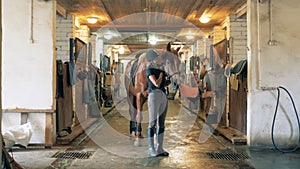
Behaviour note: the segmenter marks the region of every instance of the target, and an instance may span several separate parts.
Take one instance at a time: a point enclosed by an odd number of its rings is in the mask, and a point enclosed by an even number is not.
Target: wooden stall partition
[[[232,68],[231,74],[232,73],[230,80],[230,101],[229,106],[230,118],[230,127],[231,127],[245,134],[247,133],[247,60],[243,60],[239,62]]]

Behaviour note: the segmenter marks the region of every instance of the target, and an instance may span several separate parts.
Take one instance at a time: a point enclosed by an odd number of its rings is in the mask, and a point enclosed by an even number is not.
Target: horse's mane
[[[140,63],[145,63],[146,59],[145,61],[146,55],[146,53],[142,53],[144,54],[141,54],[138,61],[138,65],[142,64]]]
[[[142,56],[139,57],[138,64],[137,68],[139,68],[135,71],[138,72],[142,71],[142,68],[143,70],[146,66],[146,53],[144,53],[140,55]]]

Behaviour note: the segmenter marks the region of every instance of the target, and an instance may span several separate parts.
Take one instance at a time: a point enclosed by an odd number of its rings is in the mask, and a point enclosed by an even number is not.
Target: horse
[[[130,134],[135,137],[134,145],[139,147],[140,141],[139,139],[143,137],[141,133],[142,129],[141,125],[142,119],[142,108],[147,99],[147,94],[148,84],[146,74],[146,68],[147,64],[146,57],[146,52],[142,52],[137,54],[135,58],[130,61],[127,65],[125,71],[125,75],[124,82],[127,94],[127,99],[129,106],[130,121],[129,128]],[[179,74],[180,61],[178,53],[180,49],[180,47],[175,50],[171,48],[171,43],[168,43],[166,50],[159,50],[160,55],[159,55],[162,59],[165,71],[175,80],[180,78]]]
[[[216,108],[219,107],[218,113],[219,117],[223,112],[222,108],[223,104],[222,105],[225,95],[226,86],[226,82],[224,74],[224,67],[227,65],[222,64],[221,60],[215,50],[214,48],[212,51],[213,53],[214,51],[213,58],[205,57],[206,58],[201,58],[200,65],[200,69],[198,75],[199,78],[202,84],[201,85],[201,95],[200,99],[201,103],[201,110],[204,114],[205,112],[206,120],[207,120],[209,114],[215,114]],[[213,119],[214,123],[218,123],[215,121],[218,119]]]

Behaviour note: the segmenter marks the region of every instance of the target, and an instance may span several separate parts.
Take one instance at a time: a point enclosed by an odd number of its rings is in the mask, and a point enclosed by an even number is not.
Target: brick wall
[[[90,35],[90,30],[88,26],[86,25],[81,25],[78,27],[74,27],[73,32],[74,30],[74,36],[80,39],[86,43],[87,44],[88,44]]]
[[[92,54],[92,61],[91,59],[92,63],[90,63],[96,66],[96,44],[97,36],[95,35],[91,35],[89,38],[89,40],[90,44],[88,44],[92,46],[92,52],[91,50]]]
[[[197,51],[196,49],[197,53],[197,56],[204,55],[205,54],[204,41],[202,38],[201,40],[197,40],[196,44],[197,46]]]
[[[73,15],[67,15],[67,18],[62,17],[62,16],[57,14],[56,19],[56,44],[57,60],[62,60],[63,62],[68,61],[69,61],[69,39],[73,37],[73,21],[74,23]]]
[[[247,59],[247,19],[245,15],[238,18],[236,15],[230,15],[228,21],[228,34],[230,46],[229,50],[231,63],[232,62],[236,62],[239,61],[243,59]]]
[[[215,44],[221,41],[226,38],[226,32],[223,26],[215,26],[213,30],[213,34],[210,36],[213,36],[213,44]]]

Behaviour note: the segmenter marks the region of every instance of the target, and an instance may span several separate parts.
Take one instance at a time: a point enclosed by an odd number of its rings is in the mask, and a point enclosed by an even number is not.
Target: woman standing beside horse
[[[170,154],[163,149],[164,130],[165,126],[165,120],[167,112],[168,104],[168,99],[167,99],[165,86],[167,86],[167,76],[166,72],[162,68],[162,61],[158,53],[154,50],[149,50],[146,54],[146,59],[149,63],[146,69],[146,75],[148,83],[148,107],[149,117],[148,134],[147,132],[148,140],[148,148],[149,148],[148,152],[149,156],[153,157],[158,156],[167,156]],[[156,146],[154,146],[154,134],[156,131]],[[157,124],[157,129],[155,128]]]
[[[141,129],[142,115],[142,110],[143,104],[147,101],[148,83],[146,75],[146,70],[148,62],[147,63],[146,52],[142,52],[137,59],[132,60],[127,64],[125,72],[126,75],[124,81],[127,93],[127,99],[129,104],[130,124],[130,134],[134,132],[136,138],[134,143],[135,147],[140,145],[140,140],[142,128]],[[170,42],[167,46],[167,51],[160,50],[159,57],[161,60],[164,67],[166,73],[170,75],[174,75],[172,80],[179,78],[179,74],[180,60],[178,56],[178,52],[180,48],[176,48],[178,49],[173,51],[171,50],[171,46]]]

